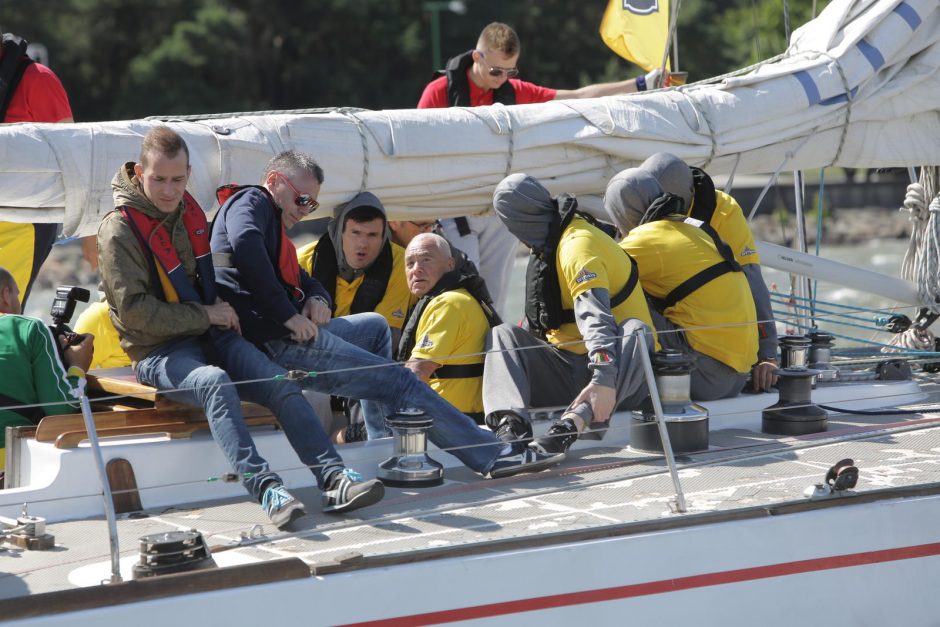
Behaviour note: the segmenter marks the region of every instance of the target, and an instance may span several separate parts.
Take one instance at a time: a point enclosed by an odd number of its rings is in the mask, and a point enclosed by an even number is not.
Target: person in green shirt
[[[79,408],[73,393],[76,378],[67,374],[69,368],[76,367],[84,371],[89,367],[93,352],[93,335],[82,335],[79,343],[64,348],[62,360],[55,344],[60,340],[54,337],[46,324],[37,319],[20,315],[21,309],[18,287],[10,272],[0,266],[0,469],[5,463],[5,427],[36,424],[43,416],[76,412]],[[12,406],[46,404],[27,408],[7,409]]]

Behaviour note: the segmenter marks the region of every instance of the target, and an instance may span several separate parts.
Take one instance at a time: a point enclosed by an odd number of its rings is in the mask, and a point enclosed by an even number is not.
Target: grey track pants
[[[529,408],[569,405],[591,380],[591,371],[588,367],[588,356],[575,354],[555,347],[537,338],[522,328],[506,324],[492,328],[489,339],[483,378],[484,411],[488,415],[497,410],[512,410],[529,419]],[[649,393],[638,351],[652,349],[652,338],[648,327],[638,319],[628,319],[621,324],[617,359],[618,369],[616,385],[618,409],[636,408]],[[645,329],[646,342],[640,343],[633,334],[638,329]]]
[[[651,307],[651,316],[658,333],[658,339],[662,348],[674,348],[692,356],[695,366],[691,374],[691,400],[706,401],[737,396],[743,388],[747,379],[748,373],[739,373],[725,364],[709,356],[694,350],[689,346],[685,333],[657,311]]]

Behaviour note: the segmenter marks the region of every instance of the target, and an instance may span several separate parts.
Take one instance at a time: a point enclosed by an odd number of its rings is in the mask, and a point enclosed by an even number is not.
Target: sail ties
[[[359,110],[343,108],[336,111],[351,119],[355,125],[360,137],[362,150],[362,162],[363,166],[361,178],[361,183],[359,191],[361,193],[368,189],[369,163],[369,156],[368,141],[364,125],[356,113]]]

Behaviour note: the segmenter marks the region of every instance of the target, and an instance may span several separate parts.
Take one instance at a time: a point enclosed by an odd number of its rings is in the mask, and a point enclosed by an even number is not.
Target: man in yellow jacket
[[[769,390],[776,380],[773,373],[777,367],[776,359],[778,340],[769,292],[761,272],[760,259],[753,234],[741,207],[733,197],[716,189],[710,176],[699,168],[691,167],[679,158],[669,153],[655,153],[639,166],[654,176],[664,191],[679,196],[685,203],[688,215],[709,224],[730,247],[748,282],[757,312],[759,340],[758,361],[751,369],[751,378],[755,390]]]
[[[300,266],[311,276],[319,281],[330,294],[334,305],[333,315],[337,317],[356,313],[375,312],[385,316],[393,335],[393,346],[397,343],[412,299],[405,280],[403,249],[390,241],[385,210],[380,200],[371,192],[362,192],[344,206],[329,224],[327,232],[317,241],[300,248],[297,253]]]
[[[729,246],[707,224],[684,215],[684,202],[675,195],[665,194],[655,178],[644,170],[633,168],[619,173],[608,184],[604,200],[605,207],[625,238],[619,244],[636,262],[642,287],[649,299],[658,339],[663,347],[678,349],[693,356],[696,365],[691,377],[691,397],[699,401],[736,396],[743,387],[750,369],[757,359],[756,311],[747,281]]]

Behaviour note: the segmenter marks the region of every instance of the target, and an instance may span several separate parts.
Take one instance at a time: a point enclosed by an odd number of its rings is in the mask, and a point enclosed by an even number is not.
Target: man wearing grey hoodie
[[[333,316],[342,316],[374,311],[385,317],[392,331],[393,346],[397,344],[412,298],[405,279],[404,262],[404,249],[390,241],[385,209],[380,200],[370,192],[361,192],[338,210],[336,216],[328,225],[327,232],[319,240],[299,249],[298,258],[301,268],[324,286],[333,302]]]
[[[778,340],[769,292],[761,272],[760,261],[753,234],[741,207],[732,196],[716,189],[711,177],[700,168],[692,167],[671,153],[654,153],[638,167],[648,172],[658,181],[664,192],[675,194],[684,201],[688,215],[709,224],[731,248],[748,282],[757,312],[759,341],[758,359],[751,369],[751,380],[755,391],[769,390],[776,381],[777,353]]]
[[[241,413],[240,400],[244,398],[268,407],[275,415],[302,463],[309,467],[323,493],[324,512],[343,512],[372,504],[383,498],[384,486],[376,480],[365,481],[342,462],[297,383],[284,379],[285,372],[239,334],[240,322],[234,309],[216,296],[207,220],[197,203],[185,190],[191,172],[188,149],[182,137],[166,126],[156,126],[144,137],[139,162],[123,164],[112,181],[115,208],[101,223],[97,237],[99,268],[112,320],[139,381],[165,392],[172,400],[204,408],[213,436],[244,486],[278,528],[285,528],[304,513],[303,504],[285,489],[279,476],[258,452]],[[232,382],[249,381],[235,387]]]
[[[513,173],[496,187],[493,204],[496,212],[510,232],[531,250],[526,283],[526,317],[531,331],[546,339],[541,339],[518,327],[502,324],[491,331],[491,349],[485,359],[483,386],[484,406],[487,423],[506,439],[530,438],[529,407],[569,405],[561,418],[532,446],[544,452],[566,451],[590,422],[607,423],[616,407],[637,407],[647,395],[640,352],[651,350],[654,344],[653,325],[633,262],[614,241],[577,211],[577,200],[568,194],[553,198],[535,177]]]
[[[652,175],[640,168],[627,168],[612,178],[607,187],[604,199],[605,208],[624,236],[619,246],[636,261],[641,285],[650,302],[659,340],[664,347],[679,350],[693,357],[695,367],[691,374],[691,397],[695,400],[713,400],[737,395],[743,388],[747,372],[754,363],[757,353],[756,312],[746,279],[730,248],[707,223],[684,216],[685,204],[678,196],[665,193]]]

